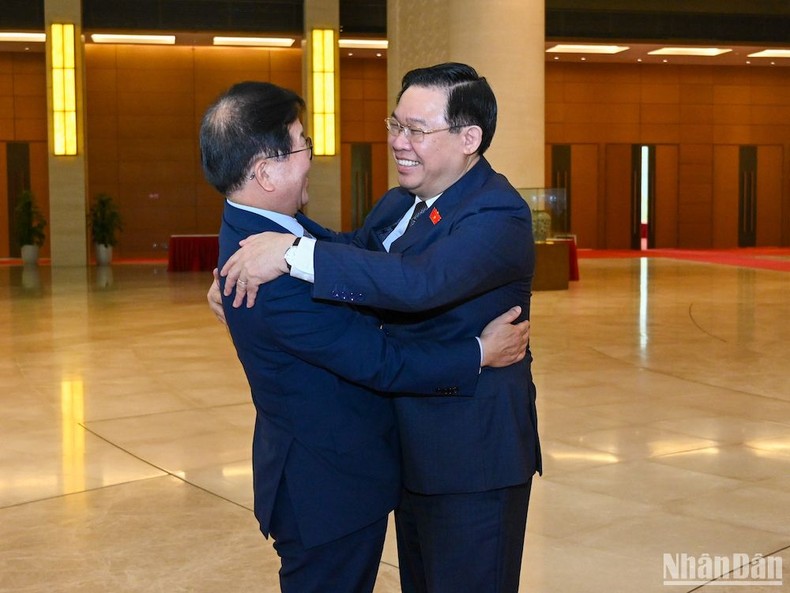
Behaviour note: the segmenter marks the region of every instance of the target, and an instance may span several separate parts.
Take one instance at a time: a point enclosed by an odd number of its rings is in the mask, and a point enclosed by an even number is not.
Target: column
[[[47,36],[47,96],[49,152],[48,161],[49,191],[49,216],[48,233],[51,250],[52,267],[65,266],[85,266],[87,262],[86,209],[87,176],[86,170],[84,74],[84,55],[81,25],[81,0],[45,0],[45,25]],[[52,23],[68,23],[74,25],[76,106],[77,155],[55,156],[54,151],[55,143],[53,107],[52,40]]]
[[[334,77],[335,135],[335,153],[332,157],[314,154],[309,179],[309,193],[310,199],[307,210],[311,218],[328,227],[339,230],[341,226],[341,177],[339,93],[339,58],[337,42],[339,34],[339,0],[304,0],[304,33],[303,62],[304,97],[308,108],[305,126],[309,134],[313,136],[315,141],[316,132],[313,128],[312,116],[315,105],[312,98],[313,88],[313,79],[311,75],[313,59],[311,44],[311,34],[313,29],[331,29],[335,32],[334,53],[335,72]]]
[[[388,80],[390,100],[393,107],[403,74],[410,69],[447,61],[466,62],[488,79],[498,100],[498,125],[492,144],[486,155],[494,168],[507,176],[516,188],[543,187],[545,182],[544,154],[545,150],[545,105],[544,82],[545,8],[542,0],[389,0],[388,5]],[[397,177],[390,164],[390,183],[397,184]]]

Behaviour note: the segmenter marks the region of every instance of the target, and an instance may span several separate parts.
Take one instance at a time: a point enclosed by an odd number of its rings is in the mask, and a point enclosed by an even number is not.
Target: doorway
[[[739,195],[738,224],[738,247],[754,247],[757,243],[757,146],[741,146],[739,150]]]
[[[635,250],[677,247],[678,235],[678,146],[672,145],[621,144],[607,144],[605,151],[604,238],[604,248],[611,249]]]
[[[6,146],[7,190],[8,218],[8,248],[10,257],[19,257],[21,249],[17,241],[15,229],[15,211],[18,197],[23,191],[31,189],[30,158],[30,147],[28,142],[9,142]]]
[[[656,177],[655,173],[656,165],[656,147],[651,145],[632,145],[632,213],[631,236],[631,248],[637,250],[644,250],[655,247],[655,232],[653,223],[655,216]]]

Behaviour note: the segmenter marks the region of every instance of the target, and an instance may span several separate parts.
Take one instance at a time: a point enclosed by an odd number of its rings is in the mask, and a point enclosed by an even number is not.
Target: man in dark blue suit
[[[265,536],[271,534],[281,562],[281,590],[288,593],[364,593],[372,591],[384,540],[387,513],[395,507],[401,492],[398,440],[391,401],[371,390],[405,392],[451,399],[472,397],[482,376],[480,366],[509,364],[523,358],[528,327],[510,325],[520,311],[516,307],[482,330],[443,340],[387,337],[378,319],[343,304],[319,303],[311,298],[309,286],[285,275],[261,288],[261,299],[254,307],[234,309],[226,298],[225,314],[230,333],[249,382],[256,411],[253,456],[255,513]],[[206,111],[200,134],[202,164],[207,180],[227,198],[220,233],[220,265],[224,264],[247,236],[265,231],[288,232],[301,237],[308,219],[294,216],[307,203],[307,178],[313,149],[299,119],[304,103],[296,94],[271,84],[249,82],[235,85]]]
[[[498,110],[491,87],[469,65],[444,64],[409,72],[405,75],[395,110],[386,122],[400,186],[386,193],[357,232],[339,236],[311,226],[308,230],[321,240],[296,242],[292,235],[254,237],[222,271],[232,281],[241,276],[247,290],[236,290],[234,306],[254,302],[256,284],[283,273],[314,282],[313,297],[377,307],[388,335],[409,339],[448,339],[479,331],[487,318],[519,303],[528,319],[534,258],[530,211],[517,192],[483,157],[494,134]],[[532,475],[542,469],[530,354],[520,363],[504,369],[488,369],[482,372],[474,397],[449,401],[438,398],[400,397],[395,402],[403,459],[404,494],[396,515],[402,587],[406,593],[513,593],[517,591]],[[426,213],[409,222],[421,209]]]

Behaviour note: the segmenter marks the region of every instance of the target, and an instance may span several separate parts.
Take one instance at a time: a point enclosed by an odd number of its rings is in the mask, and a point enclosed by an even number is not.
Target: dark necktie
[[[418,217],[427,209],[427,205],[425,201],[419,200],[416,205],[407,226],[407,229],[412,227],[415,223]]]

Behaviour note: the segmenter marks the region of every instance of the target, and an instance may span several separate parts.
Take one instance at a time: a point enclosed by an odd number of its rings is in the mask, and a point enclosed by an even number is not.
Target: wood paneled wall
[[[9,206],[6,148],[7,142],[25,142],[30,144],[31,189],[38,205],[46,215],[49,205],[46,153],[47,137],[46,93],[46,77],[44,53],[7,52],[0,54],[0,257],[8,257],[10,253],[9,229],[13,227],[8,214]],[[43,257],[48,257],[50,252],[48,239],[40,252]]]
[[[389,153],[384,120],[389,114],[387,108],[387,81],[386,60],[371,58],[343,58],[341,62],[341,139],[343,159],[341,175],[342,224],[344,230],[351,230],[351,144],[357,143],[371,144],[372,160],[372,193],[374,202],[388,190],[388,171]]]
[[[246,80],[270,81],[301,92],[301,50],[256,50],[202,47],[116,46],[87,45],[86,50],[86,90],[88,119],[89,195],[105,192],[117,198],[124,218],[124,228],[116,252],[119,257],[164,257],[170,234],[217,233],[222,209],[222,197],[204,181],[199,160],[198,134],[201,117],[210,103],[232,84]]]
[[[245,80],[265,80],[302,92],[301,50],[271,50],[198,47],[121,46],[88,44],[85,48],[89,198],[105,192],[117,199],[125,222],[115,254],[116,258],[165,257],[170,234],[216,233],[222,210],[222,198],[204,181],[199,161],[198,132],[202,113],[215,98],[234,83]],[[386,63],[384,59],[344,59],[341,64],[341,142],[348,148],[353,141],[373,144],[373,191],[376,198],[386,192],[388,155],[383,120],[387,114]],[[37,142],[46,155],[46,84],[44,54],[0,53],[0,142],[15,141]],[[47,211],[47,161],[31,157],[32,178],[41,181],[42,192],[36,192],[43,209]],[[0,257],[8,257],[7,197],[0,200]],[[5,157],[0,165],[0,196],[5,196]],[[349,191],[343,191],[343,202],[348,202]],[[0,143],[0,156],[5,156],[5,145]],[[344,228],[349,224],[344,213]]]
[[[730,230],[715,228],[719,219],[729,229],[731,196],[719,196],[719,187],[730,187],[715,163],[721,147],[758,144],[758,167],[772,168],[758,191],[779,194],[769,207],[757,210],[767,235],[784,245],[790,244],[790,77],[786,68],[551,63],[546,67],[546,144],[572,144],[573,182],[572,227],[582,247],[607,247],[607,215],[614,206],[607,201],[607,156],[610,145],[653,144],[672,147],[665,155],[676,155],[675,177],[658,180],[676,202],[660,212],[661,219],[676,225],[662,234],[662,241],[675,241],[677,247],[702,248],[732,244]],[[204,180],[200,168],[197,139],[200,117],[210,102],[231,84],[245,79],[268,80],[301,92],[301,51],[190,47],[106,46],[86,45],[86,78],[89,197],[105,191],[118,199],[126,222],[116,253],[117,257],[163,257],[170,234],[217,232],[222,200]],[[31,141],[31,179],[36,181],[35,194],[46,211],[48,202],[46,159],[34,158],[46,144],[45,60],[43,54],[0,53],[0,142]],[[341,141],[345,150],[355,141],[373,145],[373,193],[376,198],[386,191],[388,155],[383,119],[387,115],[386,62],[380,59],[344,59],[341,63]],[[7,256],[8,233],[6,184],[0,182],[0,257]],[[344,224],[347,228],[349,191],[344,191]],[[4,180],[6,159],[0,159],[0,181]]]
[[[790,245],[790,77],[787,68],[763,67],[725,67],[567,63],[551,62],[546,68],[546,144],[597,145],[599,182],[595,196],[573,191],[573,200],[584,199],[605,203],[619,195],[618,188],[606,187],[606,170],[614,165],[606,162],[608,145],[627,144],[669,145],[677,147],[676,247],[710,248],[723,242],[732,247],[732,232],[714,228],[714,203],[731,198],[717,195],[717,187],[726,187],[726,181],[717,178],[714,155],[718,147],[744,145],[771,146],[773,150],[760,150],[766,157],[757,164],[772,181],[763,191],[764,195],[779,188],[780,196],[760,202],[762,215],[781,222],[781,230],[771,229],[770,234],[781,244]],[[590,227],[607,228],[608,224],[591,224],[585,220],[579,234],[587,238],[581,246],[603,248],[608,244],[606,230],[589,238]],[[589,215],[595,208],[580,208]],[[662,235],[665,240],[674,234],[670,232]],[[662,210],[662,219],[672,214]],[[575,217],[571,226],[581,222]],[[581,207],[571,204],[574,212]]]

